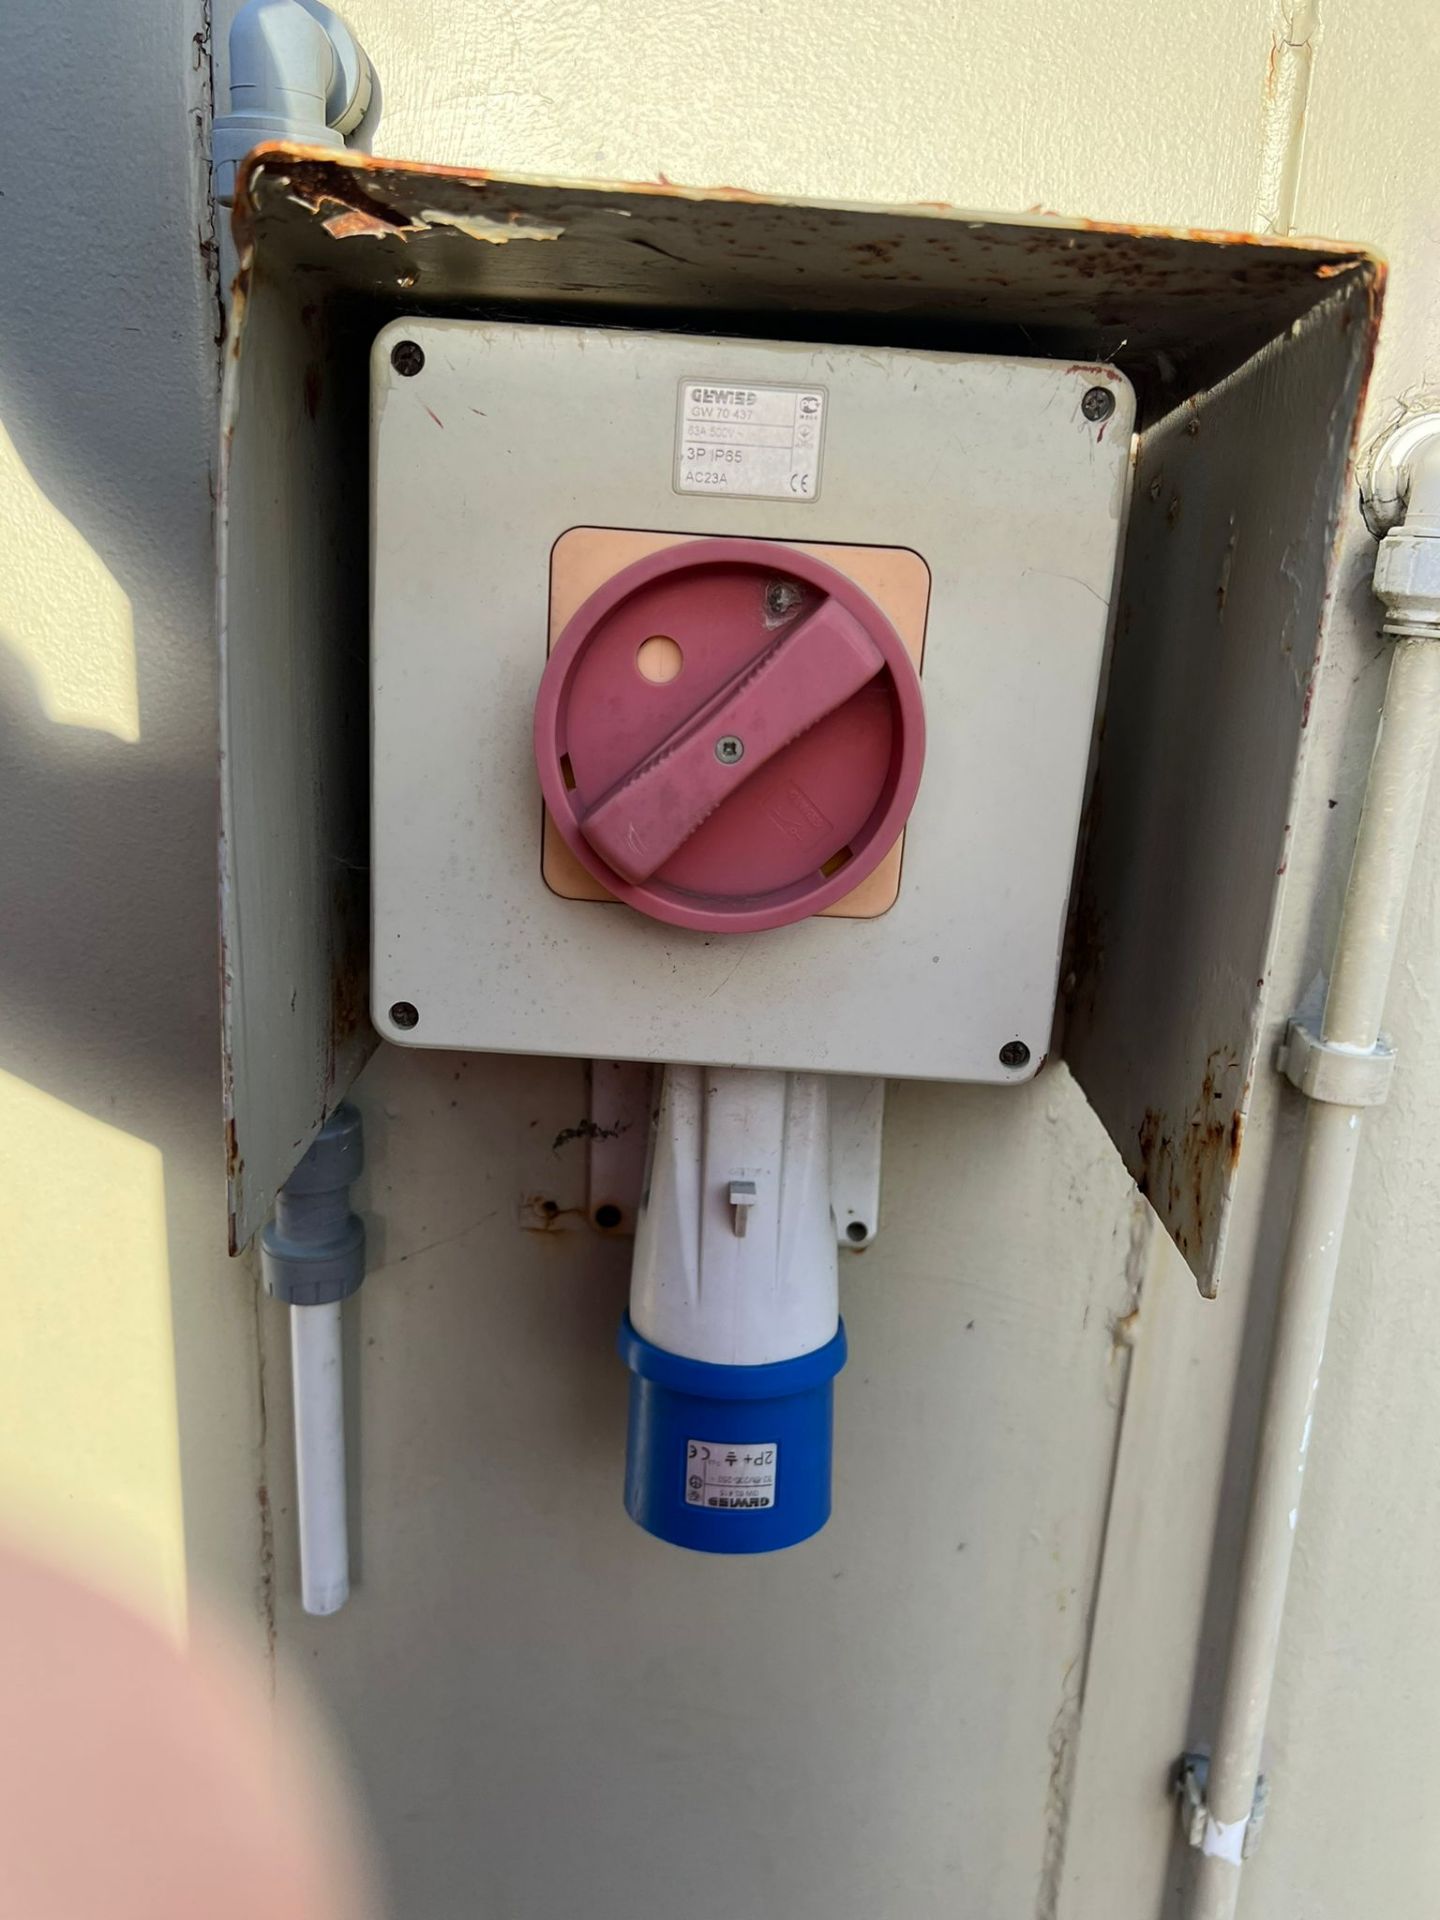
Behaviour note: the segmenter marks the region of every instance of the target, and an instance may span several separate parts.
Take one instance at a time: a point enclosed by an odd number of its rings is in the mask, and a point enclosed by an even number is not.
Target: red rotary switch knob
[[[617,897],[655,919],[700,930],[748,932],[798,922],[840,899],[873,871],[894,845],[914,804],[923,765],[924,727],[920,683],[908,652],[886,615],[836,567],[794,549],[759,540],[707,539],[671,546],[623,569],[580,606],[555,645],[541,681],[535,716],[535,751],[544,797],[562,837],[581,863]],[[666,677],[646,670],[660,649]]]

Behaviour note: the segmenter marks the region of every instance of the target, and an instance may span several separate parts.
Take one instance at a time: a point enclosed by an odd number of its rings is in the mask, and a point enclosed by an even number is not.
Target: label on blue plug
[[[739,1512],[771,1510],[776,1504],[776,1485],[778,1469],[778,1444],[771,1442],[709,1442],[691,1439],[687,1442],[686,1505]]]

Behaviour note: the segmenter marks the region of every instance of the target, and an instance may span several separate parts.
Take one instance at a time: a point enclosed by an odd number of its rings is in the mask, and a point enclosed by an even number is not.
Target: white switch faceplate
[[[985,1082],[1028,1078],[1046,1051],[1117,554],[1133,420],[1132,391],[1114,370],[1059,362],[418,318],[388,325],[373,351],[373,1012],[379,1031],[402,1044],[653,1061],[685,1061]],[[572,526],[915,549],[932,574],[923,674],[928,750],[895,906],[875,920],[820,919],[752,935],[699,934],[656,923],[619,904],[559,898],[540,874],[540,794],[530,745],[534,697],[546,659],[551,547]],[[698,483],[685,467],[689,385],[765,390],[775,421],[762,451],[720,463],[745,475],[746,494]],[[391,358],[401,340],[422,349],[420,371],[402,375]],[[1115,401],[1106,418],[1087,418],[1083,396],[1098,385]],[[1005,1066],[1000,1050],[1020,1041],[1028,1062]]]

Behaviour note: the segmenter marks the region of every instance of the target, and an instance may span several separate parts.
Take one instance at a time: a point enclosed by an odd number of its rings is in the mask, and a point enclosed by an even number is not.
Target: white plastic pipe
[[[307,1614],[332,1615],[344,1605],[350,1592],[342,1356],[342,1302],[290,1308],[296,1473],[302,1605]]]
[[[1207,1819],[1188,1909],[1190,1920],[1232,1920],[1238,1900],[1245,1834],[1255,1798],[1319,1379],[1364,1109],[1314,1099],[1310,1102],[1280,1288],[1217,1735],[1205,1791]],[[1440,594],[1408,593],[1401,614],[1398,596],[1386,592],[1396,642],[1341,919],[1321,1031],[1323,1042],[1363,1054],[1377,1044],[1440,728]],[[1440,540],[1440,452],[1432,451],[1416,469],[1406,526],[1411,538]]]

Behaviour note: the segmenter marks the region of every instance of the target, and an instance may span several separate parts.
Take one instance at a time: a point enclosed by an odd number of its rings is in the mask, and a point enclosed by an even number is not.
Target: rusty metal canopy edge
[[[234,223],[242,254],[328,276],[332,285],[424,310],[571,307],[580,319],[623,307],[642,323],[743,333],[764,317],[766,332],[1036,354],[1062,353],[1120,365],[1137,385],[1149,418],[1223,375],[1352,277],[1377,284],[1383,268],[1374,253],[1342,243],[1118,224],[1039,213],[1003,217],[929,203],[892,206],[774,198],[731,187],[687,188],[664,182],[607,185],[518,177],[269,144],[254,151],[243,170]]]

